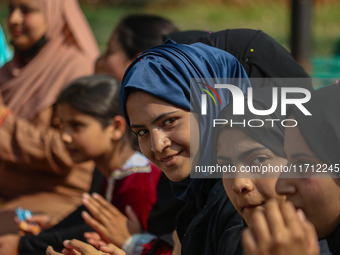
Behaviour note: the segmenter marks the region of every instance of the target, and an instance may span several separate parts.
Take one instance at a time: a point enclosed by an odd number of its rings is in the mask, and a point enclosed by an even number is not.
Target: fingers
[[[92,197],[97,203],[98,201],[99,206],[103,208],[108,211],[111,211],[112,214],[116,214],[116,213],[120,214],[120,211],[110,203],[106,200],[100,195],[98,193],[94,193],[93,192]]]
[[[128,229],[131,235],[132,234],[141,233],[142,231],[142,227],[137,216],[134,212],[131,206],[127,205],[125,209],[127,217],[128,217],[128,224],[127,222]]]
[[[101,247],[100,250],[105,253],[107,253],[113,255],[126,255],[126,254],[123,250],[112,244],[108,244],[108,245]]]
[[[65,248],[69,250],[72,249],[79,252],[82,255],[101,255],[101,252],[96,249],[91,245],[83,242],[76,239],[71,239],[73,240],[65,240],[63,244],[64,244]],[[66,251],[68,251],[64,249],[63,251],[64,254],[64,250]]]
[[[92,196],[91,197],[88,193],[83,194],[83,203],[90,212],[93,217],[100,222],[105,225],[107,225],[114,220],[128,219],[127,218],[127,217],[121,213],[118,209],[108,202],[101,196],[99,194],[95,193],[94,192]]]
[[[73,249],[64,248],[62,251],[63,255],[81,255],[81,253]]]
[[[125,209],[126,214],[129,220],[131,220],[133,222],[138,222],[139,224],[139,220],[137,216],[134,212],[131,206],[129,205],[127,205]]]
[[[101,236],[96,232],[85,232],[84,235],[85,238],[88,239],[97,240],[97,241],[101,240]]]
[[[115,215],[121,215],[122,213],[114,206],[106,200],[100,195],[96,193],[93,193],[91,197],[88,193],[88,198],[89,202],[93,204],[93,206],[97,206],[99,209],[110,212],[110,214]]]
[[[105,246],[107,243],[102,240],[101,241],[101,237],[98,233],[94,232],[87,232],[83,234],[87,242],[92,245],[98,249],[102,246]]]
[[[85,222],[90,226],[97,232],[102,236],[106,236],[107,233],[105,225],[104,225],[92,217],[87,212],[83,211],[82,214],[81,214]]]
[[[285,227],[285,221],[283,220],[279,204],[276,200],[273,199],[268,201],[265,205],[265,215],[270,231],[270,235],[274,235],[274,238],[280,238],[280,234],[282,234],[282,231]]]
[[[88,194],[86,193],[84,193],[82,199],[82,201],[84,205],[89,211],[94,218],[98,221],[104,224],[106,224],[108,221],[107,214],[104,207],[101,207],[99,203]]]
[[[302,211],[297,212],[291,203],[288,202],[279,204],[277,201],[269,200],[266,204],[263,210],[254,211],[249,228],[245,230],[242,236],[242,241],[246,254],[258,255],[273,254],[304,254],[313,255],[319,253],[319,247],[317,239],[317,235],[313,225],[306,220]]]
[[[256,242],[255,237],[251,232],[250,229],[246,229],[242,234],[242,242],[244,250],[246,255],[256,255],[258,254],[257,250],[257,246]]]
[[[90,245],[75,239],[71,240],[65,240],[64,243],[65,249],[63,249],[62,253],[57,252],[50,246],[49,245],[46,251],[46,255],[102,255],[102,252],[101,252]]]
[[[318,242],[318,238],[316,230],[313,224],[307,220],[302,210],[300,208],[297,212],[299,219],[301,222],[306,238],[307,245],[310,251],[314,251],[314,254],[319,254],[320,252],[320,247]]]
[[[41,228],[45,229],[49,227],[50,227],[51,220],[52,220],[50,215],[44,214],[35,214],[30,218],[26,220],[31,223],[35,223],[39,225]]]
[[[59,253],[55,251],[54,250],[51,246],[48,246],[46,250],[46,255],[62,255],[62,253]]]
[[[268,242],[271,238],[271,234],[270,231],[264,212],[260,210],[256,210],[253,214],[252,216],[251,225],[251,229],[252,233],[254,233],[257,242],[261,245]]]

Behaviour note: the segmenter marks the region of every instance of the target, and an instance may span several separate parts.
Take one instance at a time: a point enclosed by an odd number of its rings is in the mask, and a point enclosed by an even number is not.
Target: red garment
[[[138,173],[134,173],[120,180],[116,180],[112,199],[112,204],[118,208],[121,212],[125,214],[125,209],[127,205],[130,205],[137,216],[144,230],[148,230],[147,223],[150,212],[157,199],[157,186],[159,179],[161,175],[161,171],[155,166],[151,163],[151,172],[146,173],[144,172]],[[107,189],[103,186],[103,190]],[[105,195],[105,192],[101,193]]]
[[[141,255],[145,255],[150,254],[150,250],[152,249],[152,255],[171,255],[172,253],[173,247],[167,243],[163,241],[158,241],[157,243],[157,239],[155,239],[150,242],[145,244],[142,252]],[[154,246],[157,245],[157,247]]]

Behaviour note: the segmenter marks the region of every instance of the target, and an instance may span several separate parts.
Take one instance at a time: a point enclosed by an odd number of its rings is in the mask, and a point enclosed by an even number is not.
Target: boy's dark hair
[[[153,15],[141,14],[133,14],[127,16],[120,21],[116,28],[114,32],[117,36],[119,42],[130,59],[135,58],[138,54],[151,47],[162,44],[164,40],[164,36],[170,33],[178,31],[178,29],[170,20],[157,16]]]
[[[104,128],[113,123],[112,122],[114,117],[118,115],[123,116],[120,104],[120,83],[112,77],[108,75],[94,75],[92,76],[87,76],[79,78],[71,82],[70,85],[63,89],[58,96],[56,104],[64,103],[68,104],[78,111],[90,115],[99,121]],[[133,147],[135,147],[136,142],[131,131],[126,131],[124,136],[127,136],[132,143]]]

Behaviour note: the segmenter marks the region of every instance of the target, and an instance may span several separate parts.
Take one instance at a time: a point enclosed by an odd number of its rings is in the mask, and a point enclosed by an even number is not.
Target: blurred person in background
[[[141,254],[153,249],[157,252],[161,251],[165,254],[171,254],[173,245],[172,234],[175,228],[175,218],[183,203],[177,200],[173,194],[169,181],[166,176],[162,173],[157,186],[157,200],[150,212],[147,222],[147,229],[144,221],[144,227],[148,232],[131,233],[129,226],[135,224],[134,219],[128,215],[118,212],[116,203],[113,205],[103,199],[99,199],[95,196],[90,196],[83,204],[88,208],[90,213],[82,219],[80,215],[84,207],[79,208],[53,228],[47,229],[36,236],[30,235],[26,235],[21,238],[19,243],[14,245],[20,254],[44,254],[46,249],[47,245],[52,245],[56,250],[60,250],[63,246],[62,241],[66,238],[76,238],[84,241],[85,240],[97,247],[105,243],[113,243],[135,254]],[[178,30],[171,21],[155,15],[139,14],[132,14],[123,18],[114,30],[113,35],[110,40],[107,51],[96,62],[95,69],[97,73],[106,73],[115,77],[122,77],[127,66],[137,56],[144,50],[162,43],[164,34]],[[96,184],[100,178],[95,172],[91,192],[100,192],[96,188]],[[117,41],[117,35],[121,36],[121,42]],[[72,231],[67,227],[72,225]],[[85,220],[89,225],[85,225]],[[95,230],[98,232],[90,232]],[[87,231],[84,236],[84,231]]]
[[[50,215],[52,224],[56,223],[73,210],[81,203],[81,194],[89,189],[93,166],[92,162],[74,165],[63,143],[57,127],[58,123],[54,113],[54,103],[59,92],[72,80],[80,76],[92,73],[94,62],[99,53],[96,42],[85,18],[76,0],[9,0],[8,4],[9,12],[7,19],[8,29],[11,42],[14,48],[14,57],[0,69],[0,197],[3,203],[0,209],[0,218],[1,234],[17,233],[17,225],[14,221],[14,209],[19,206],[37,212],[45,213]]]
[[[132,14],[123,18],[118,24],[113,31],[107,46],[105,53],[100,56],[96,63],[96,73],[105,73],[113,76],[121,82],[125,71],[135,58],[145,50],[154,46],[162,44],[164,40],[164,36],[170,33],[177,32],[178,28],[169,20],[156,15],[138,14]]]

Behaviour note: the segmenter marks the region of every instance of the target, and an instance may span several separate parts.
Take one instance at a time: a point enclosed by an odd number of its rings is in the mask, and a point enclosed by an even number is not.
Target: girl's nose
[[[283,195],[291,195],[295,193],[296,191],[296,187],[294,183],[298,180],[294,179],[282,178],[279,178],[276,184],[276,186],[275,188],[277,193]]]
[[[61,132],[61,136],[62,140],[64,143],[68,143],[68,144],[72,142],[72,137],[69,133],[65,132]]]
[[[233,188],[236,193],[246,193],[252,191],[254,188],[254,184],[252,180],[253,179],[247,178],[235,178]]]
[[[157,152],[162,153],[165,148],[170,146],[171,145],[171,141],[170,140],[166,135],[165,133],[160,130],[153,130],[151,133],[151,149],[153,152]]]
[[[16,8],[12,10],[8,17],[8,25],[10,25],[21,24],[23,20],[23,13],[21,12],[19,8]]]

